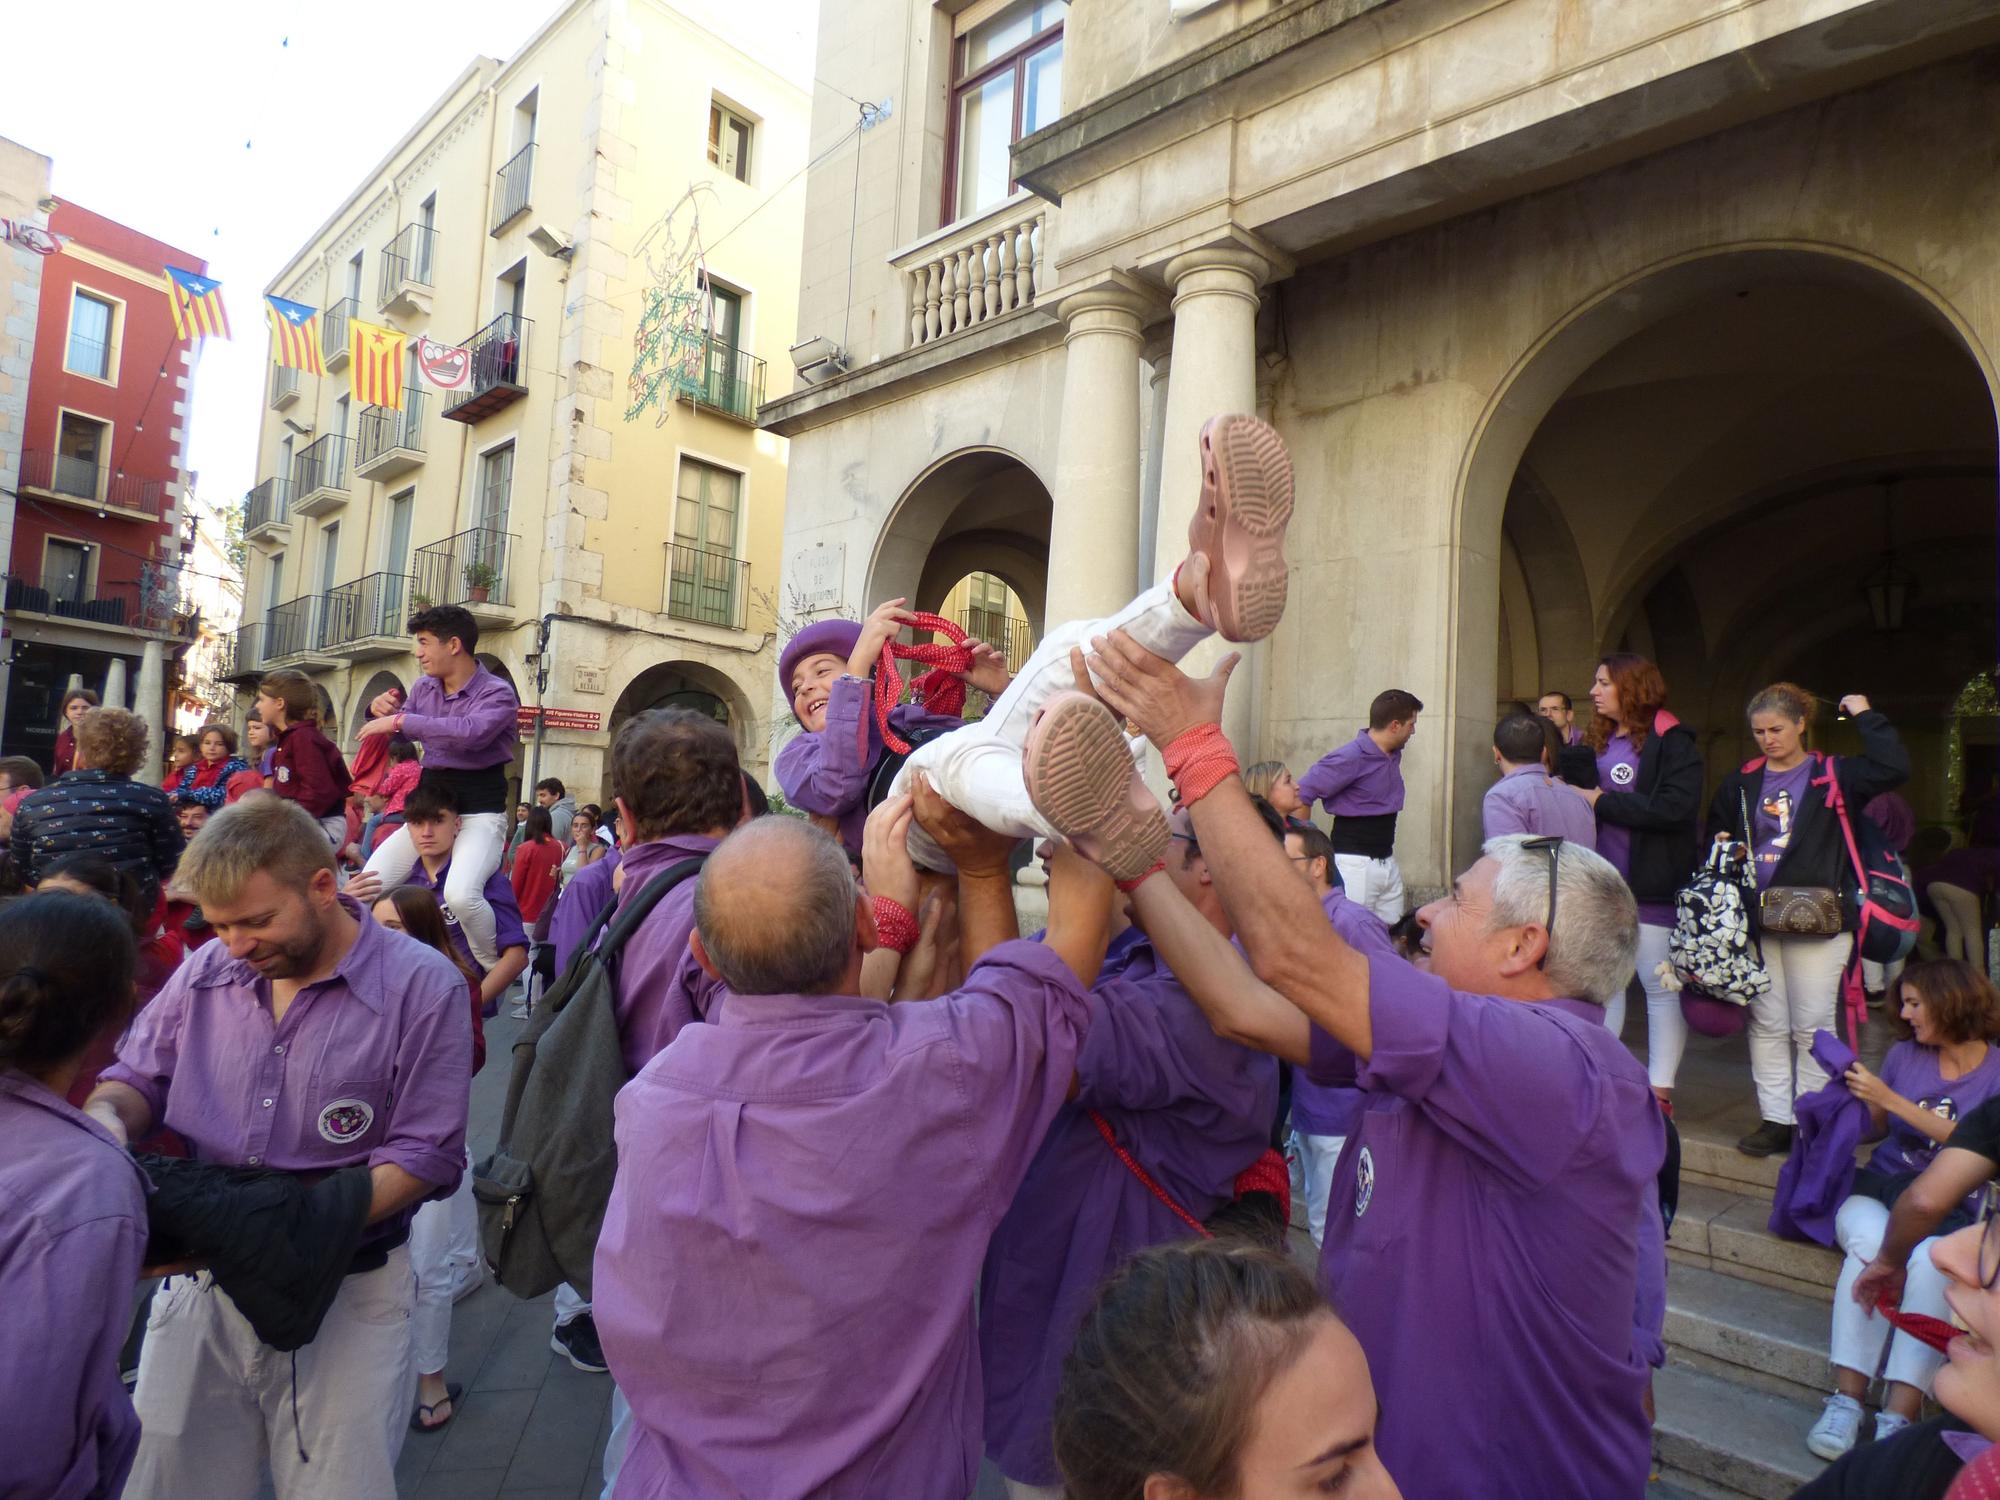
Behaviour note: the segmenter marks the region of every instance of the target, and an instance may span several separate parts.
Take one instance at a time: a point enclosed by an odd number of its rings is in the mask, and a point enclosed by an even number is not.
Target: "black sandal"
[[[411,1420],[411,1429],[421,1433],[427,1433],[439,1431],[450,1423],[456,1415],[456,1404],[463,1394],[463,1386],[458,1384],[448,1384],[446,1396],[436,1403],[418,1404]],[[451,1405],[452,1410],[444,1419],[432,1422],[425,1422],[426,1416],[434,1413],[439,1406]]]

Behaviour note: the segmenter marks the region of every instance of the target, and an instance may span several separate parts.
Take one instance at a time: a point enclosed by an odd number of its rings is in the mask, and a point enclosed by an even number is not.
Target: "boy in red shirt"
[[[341,752],[320,730],[315,720],[317,704],[310,678],[291,668],[267,673],[258,686],[258,714],[274,741],[270,789],[281,797],[297,802],[319,823],[333,849],[341,848],[347,837],[346,803],[351,776]]]

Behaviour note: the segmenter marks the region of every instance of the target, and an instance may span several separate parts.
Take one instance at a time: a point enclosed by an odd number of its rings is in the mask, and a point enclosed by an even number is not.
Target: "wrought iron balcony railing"
[[[764,398],[766,362],[717,339],[703,339],[684,361],[686,367],[674,375],[674,396],[699,406],[711,408],[745,422],[755,423],[757,410]]]
[[[958,612],[957,622],[969,638],[981,640],[1003,654],[1010,673],[1018,671],[1031,652],[1032,646],[1029,623],[1024,619],[1002,611],[970,606]]]
[[[412,223],[404,227],[381,251],[380,302],[386,306],[395,300],[406,285],[431,287],[436,233],[434,229],[421,224]]]
[[[103,506],[138,512],[156,518],[164,514],[169,486],[162,480],[109,472],[95,459],[45,450],[29,449],[22,452],[19,484],[22,489],[33,489],[87,506]]]
[[[495,529],[474,527],[420,549],[415,556],[413,610],[448,604],[509,606],[511,535]]]
[[[402,409],[379,406],[365,407],[360,417],[353,459],[355,471],[365,477],[382,477],[414,466],[424,452],[423,423],[426,395],[420,388],[404,390]],[[377,463],[396,454],[416,455],[410,462]]]
[[[245,499],[244,530],[246,535],[253,535],[263,528],[288,524],[291,498],[291,482],[288,478],[274,477],[265,480],[248,492]]]
[[[669,541],[665,612],[672,617],[733,629],[743,629],[747,590],[747,560]]]
[[[497,234],[530,207],[535,146],[529,142],[496,173],[491,233]]]
[[[327,646],[337,647],[377,637],[400,637],[405,634],[413,588],[412,576],[404,573],[377,572],[343,585],[324,595],[322,639]]]
[[[320,327],[323,365],[330,370],[336,368],[348,359],[350,352],[350,322],[360,317],[361,309],[356,299],[349,296],[331,304],[320,314]]]
[[[470,353],[470,368],[465,385],[450,394],[442,414],[450,419],[471,422],[502,408],[526,393],[525,377],[529,337],[533,322],[510,313],[500,315],[466,342]]]

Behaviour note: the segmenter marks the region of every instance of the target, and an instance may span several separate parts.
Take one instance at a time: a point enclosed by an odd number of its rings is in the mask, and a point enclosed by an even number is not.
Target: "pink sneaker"
[[[1207,556],[1207,577],[1198,587],[1205,603],[1204,619],[1216,632],[1232,642],[1256,641],[1268,635],[1282,618],[1287,596],[1288,570],[1282,546],[1294,505],[1293,471],[1284,443],[1271,426],[1252,415],[1232,414],[1209,419],[1198,438],[1203,472],[1201,496],[1188,533],[1190,552]]]
[[[1029,730],[1024,751],[1024,780],[1033,805],[1066,840],[1117,880],[1133,879],[1161,860],[1170,829],[1156,799],[1141,780],[1128,745],[1112,713],[1092,696],[1067,690],[1051,697]]]

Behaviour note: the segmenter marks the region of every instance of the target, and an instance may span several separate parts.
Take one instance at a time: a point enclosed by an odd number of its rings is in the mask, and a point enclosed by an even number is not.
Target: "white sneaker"
[[[1887,1411],[1881,1411],[1876,1417],[1874,1427],[1873,1440],[1877,1442],[1885,1441],[1910,1425],[1910,1419]]]
[[[1811,1454],[1830,1461],[1838,1459],[1857,1444],[1863,1412],[1861,1404],[1853,1398],[1838,1392],[1826,1398],[1822,1414],[1807,1434],[1806,1445]]]

